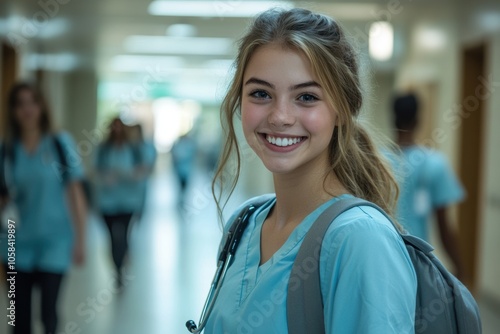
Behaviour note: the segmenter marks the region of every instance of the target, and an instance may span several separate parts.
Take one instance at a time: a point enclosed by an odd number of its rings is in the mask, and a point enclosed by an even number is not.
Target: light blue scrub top
[[[439,152],[422,146],[416,145],[402,148],[402,155],[390,153],[389,157],[400,186],[400,194],[397,211],[397,219],[410,233],[427,241],[429,240],[429,221],[434,211],[438,208],[448,206],[463,200],[465,196],[464,190],[456,177],[445,156]]]
[[[139,210],[142,204],[142,185],[143,179],[134,177],[134,173],[138,165],[131,144],[124,144],[119,146],[111,145],[106,148],[101,145],[99,149],[106,149],[102,157],[102,169],[96,169],[100,176],[96,187],[97,193],[97,204],[99,209],[102,214],[110,215],[128,213],[133,213]],[[97,154],[95,155],[94,166],[98,167],[98,158],[99,154],[97,149]],[[108,182],[106,175],[111,177],[112,181]]]
[[[186,179],[190,177],[194,166],[196,156],[197,148],[196,143],[194,139],[190,137],[186,137],[184,138],[179,138],[174,144],[171,150],[172,157],[172,161],[174,165],[174,169],[179,176]]]
[[[8,161],[6,165],[6,177],[10,193],[14,188],[15,194],[14,200],[19,212],[19,221],[16,227],[16,266],[17,270],[30,272],[36,270],[60,273],[65,272],[71,264],[73,241],[73,226],[69,208],[69,201],[66,195],[66,184],[60,178],[61,162],[52,135],[44,135],[41,139],[39,145],[33,153],[28,153],[20,142],[14,143],[14,165]],[[68,182],[82,179],[84,175],[81,157],[77,152],[75,143],[69,134],[64,132],[57,135],[66,154]],[[5,240],[3,238],[2,257],[6,262]]]
[[[140,147],[142,154],[143,159],[143,163],[149,168],[153,168],[156,161],[157,156],[157,152],[153,142],[148,140],[144,140],[141,144],[141,147]]]
[[[326,333],[341,334],[391,334],[414,333],[414,323],[417,283],[413,266],[402,240],[392,225],[380,212],[370,207],[358,207],[347,211],[338,217],[328,230],[322,244],[320,260],[320,274]],[[250,219],[220,292],[205,330],[204,334],[288,334],[286,311],[287,285],[292,266],[304,237],[314,222],[327,207],[347,194],[333,199],[319,207],[305,218],[301,224],[297,226],[283,246],[267,262],[260,266],[260,240],[262,224],[275,203],[274,199],[256,211]]]

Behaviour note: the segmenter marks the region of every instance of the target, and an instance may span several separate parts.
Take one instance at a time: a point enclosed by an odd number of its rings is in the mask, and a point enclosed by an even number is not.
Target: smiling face
[[[310,63],[303,53],[274,44],[258,47],[251,58],[244,73],[241,101],[241,110],[244,135],[248,143],[271,172],[280,174],[289,173],[303,168],[307,170],[321,168],[326,169],[328,165],[328,151],[336,120],[336,114],[328,105],[325,94],[312,70]]]

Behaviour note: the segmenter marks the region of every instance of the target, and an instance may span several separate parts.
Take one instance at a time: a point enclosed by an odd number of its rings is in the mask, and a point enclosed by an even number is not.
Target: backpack
[[[466,287],[446,269],[432,252],[434,248],[422,239],[408,234],[399,232],[408,252],[416,273],[418,285],[417,289],[415,323],[415,334],[482,334],[482,327],[478,307],[473,297]],[[325,333],[323,308],[320,281],[319,256],[315,256],[315,251],[322,242],[328,228],[340,214],[352,208],[360,206],[369,206],[375,208],[383,214],[394,224],[388,215],[379,207],[373,203],[357,198],[347,198],[335,202],[322,213],[305,236],[293,265],[289,280],[299,284],[288,284],[287,307],[287,321],[290,334],[299,334],[308,333],[321,334]],[[301,275],[301,267],[312,258],[318,263],[312,272],[308,271],[308,276]],[[253,205],[261,205],[261,203],[249,203]]]

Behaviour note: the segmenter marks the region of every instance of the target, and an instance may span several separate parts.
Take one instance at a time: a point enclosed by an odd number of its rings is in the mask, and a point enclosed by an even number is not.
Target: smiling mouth
[[[301,137],[278,137],[266,134],[262,134],[265,139],[269,143],[276,146],[281,147],[285,147],[297,144],[306,139],[308,137],[299,136]]]

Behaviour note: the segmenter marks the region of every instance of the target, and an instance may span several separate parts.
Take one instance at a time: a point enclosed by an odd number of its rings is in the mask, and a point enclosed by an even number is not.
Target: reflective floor
[[[183,210],[179,210],[176,183],[172,175],[165,173],[158,175],[152,180],[145,213],[141,221],[135,224],[131,232],[131,248],[124,282],[125,288],[121,293],[116,290],[116,283],[109,250],[107,231],[101,221],[95,216],[89,222],[88,256],[85,266],[73,269],[68,275],[62,292],[59,334],[178,334],[187,333],[184,324],[190,318],[197,322],[215,267],[215,258],[221,234],[210,191],[210,181],[207,175],[199,174],[193,180]],[[490,304],[481,304],[486,334],[500,333],[500,318]],[[229,204],[228,212],[235,208],[234,203],[240,202],[243,195],[237,193],[235,199]],[[0,317],[0,333],[7,333],[5,317]],[[5,289],[2,289],[0,307],[5,310]],[[41,326],[37,322],[35,334],[43,333]],[[35,316],[38,320],[40,311],[35,309]]]

